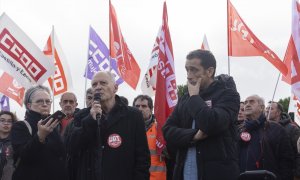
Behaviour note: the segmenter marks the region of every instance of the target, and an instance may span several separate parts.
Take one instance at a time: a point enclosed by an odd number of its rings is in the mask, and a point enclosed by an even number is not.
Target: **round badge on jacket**
[[[251,140],[251,136],[250,133],[246,132],[242,132],[240,135],[241,139],[246,142],[250,141]]]
[[[109,136],[107,140],[108,145],[112,148],[118,148],[122,143],[122,139],[120,135],[118,134],[113,134],[109,135]]]

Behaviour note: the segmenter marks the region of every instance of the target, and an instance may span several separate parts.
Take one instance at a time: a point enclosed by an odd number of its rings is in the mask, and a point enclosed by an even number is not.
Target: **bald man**
[[[79,158],[85,162],[79,162],[76,172],[71,172],[72,180],[82,180],[86,179],[93,180],[149,180],[150,154],[148,147],[143,116],[136,108],[130,107],[123,103],[116,93],[118,89],[113,73],[107,72],[99,72],[94,75],[91,83],[93,94],[100,94],[100,102],[93,100],[91,107],[82,110],[75,115],[74,124],[79,127],[72,134],[70,140],[69,155],[75,155],[80,154]]]

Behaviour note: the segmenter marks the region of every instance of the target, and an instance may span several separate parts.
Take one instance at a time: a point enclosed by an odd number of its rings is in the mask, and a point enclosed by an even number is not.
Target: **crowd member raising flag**
[[[206,50],[210,50],[207,39],[206,35],[204,33],[203,43],[202,41],[201,49]]]
[[[241,18],[238,13],[229,0],[227,1],[228,5],[228,56],[242,57],[243,56],[262,56],[266,59],[278,69],[283,75],[287,75],[287,68],[277,55],[257,38],[248,27]]]
[[[100,37],[92,27],[90,25],[89,36],[89,43],[88,58],[86,70],[84,75],[87,79],[92,80],[92,78],[96,72],[101,71],[111,71],[115,76],[115,80],[118,85],[124,82],[119,73],[116,61],[115,59],[110,59],[109,56],[109,50],[105,44]]]
[[[175,74],[174,60],[172,44],[169,29],[168,22],[167,7],[166,2],[164,2],[163,11],[162,21],[162,25],[161,30],[158,36],[158,55],[159,55],[158,59],[157,74],[156,89],[155,98],[154,113],[157,120],[157,151],[159,155],[165,146],[165,140],[164,140],[161,128],[165,124],[166,120],[173,110],[178,101],[177,92],[177,88]]]
[[[3,69],[15,79],[23,86],[27,88],[35,84],[43,84],[47,79],[49,77],[54,74],[54,62],[50,61],[32,41],[9,17],[4,13],[0,16],[0,68]]]
[[[23,105],[23,100],[25,92],[25,88],[19,85],[19,83],[15,80],[10,75],[5,72],[4,72],[0,78],[1,85],[0,88],[0,92],[10,98],[14,100],[21,106]]]
[[[55,73],[53,77],[48,78],[48,81],[50,86],[53,91],[54,96],[57,96],[63,94],[63,93],[71,90],[72,88],[72,80],[71,75],[69,70],[69,66],[67,62],[67,60],[63,52],[57,37],[55,33],[53,27],[53,29],[50,35],[44,48],[44,54],[50,58],[51,58],[52,63],[54,60],[55,66]]]
[[[0,94],[0,110],[3,111],[10,111],[9,98],[6,96],[2,94]]]
[[[115,58],[117,62],[119,72],[123,80],[130,86],[135,90],[138,83],[140,75],[140,68],[129,49],[122,34],[117,20],[117,16],[115,10],[113,6],[110,1],[110,4],[110,36],[110,54],[111,58]]]

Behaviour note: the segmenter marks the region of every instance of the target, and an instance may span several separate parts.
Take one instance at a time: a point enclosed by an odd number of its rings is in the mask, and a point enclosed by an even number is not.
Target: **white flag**
[[[296,96],[292,93],[291,97],[290,98],[290,102],[288,112],[290,112],[294,113],[294,120],[300,127],[300,103]]]
[[[13,77],[23,86],[27,88],[35,84],[43,84],[47,79],[49,77],[54,74],[54,63],[48,59],[35,44],[5,13],[3,13],[0,18],[0,67]]]
[[[159,55],[159,38],[161,30],[161,28],[160,28],[154,44],[153,50],[152,50],[150,62],[141,84],[141,87],[142,93],[150,96],[154,96],[155,94],[156,85],[157,75],[157,67]]]
[[[50,84],[51,89],[53,89],[53,84],[54,86],[54,93],[53,91],[54,96],[60,95],[68,91],[71,91],[72,87],[72,80],[71,75],[69,70],[69,66],[67,62],[67,60],[63,52],[57,37],[54,31],[53,29],[52,32],[48,39],[46,44],[44,48],[44,54],[48,56],[51,60],[52,62],[54,61],[56,69],[55,72],[53,79],[52,77],[48,78],[49,86]],[[54,59],[53,57],[53,53],[55,54]],[[54,42],[52,45],[52,41]]]

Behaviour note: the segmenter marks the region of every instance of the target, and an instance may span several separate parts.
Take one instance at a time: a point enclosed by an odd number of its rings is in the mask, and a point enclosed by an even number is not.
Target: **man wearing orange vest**
[[[150,172],[150,180],[166,180],[166,166],[164,158],[160,155],[157,154],[156,147],[156,146],[157,124],[154,116],[152,113],[153,107],[153,103],[152,98],[146,95],[140,95],[135,98],[133,102],[133,106],[137,108],[142,112],[145,123],[146,132],[148,143],[149,148],[151,156],[151,165],[149,170]]]

